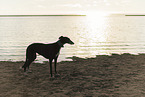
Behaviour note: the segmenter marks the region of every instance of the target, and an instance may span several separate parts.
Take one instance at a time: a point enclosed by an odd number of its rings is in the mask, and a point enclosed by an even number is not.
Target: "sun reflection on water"
[[[89,16],[87,16],[86,19],[87,22],[85,22],[86,24],[85,23],[86,27],[86,31],[85,32],[81,32],[81,34],[85,40],[86,38],[89,44],[93,42],[106,42],[107,40],[107,33],[106,29],[108,24],[107,24],[106,20],[107,22],[107,18],[104,16],[92,15],[94,16],[91,15]]]
[[[90,56],[95,54],[95,55],[100,52],[97,52],[97,50],[92,50],[90,49],[95,49],[95,47],[99,44],[107,42],[107,38],[108,34],[107,30],[106,30],[108,25],[107,23],[107,19],[109,19],[105,16],[103,15],[93,14],[89,14],[91,15],[87,15],[86,18],[85,30],[80,32],[80,34],[79,45],[81,46],[77,52],[77,53],[81,53],[85,55],[86,52],[88,53],[86,55],[90,55]],[[87,50],[86,48],[87,46]],[[100,51],[101,53],[101,50]]]

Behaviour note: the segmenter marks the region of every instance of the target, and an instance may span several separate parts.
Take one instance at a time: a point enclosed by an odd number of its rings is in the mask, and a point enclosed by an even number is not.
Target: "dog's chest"
[[[58,52],[55,57],[57,57],[59,54],[59,52]]]

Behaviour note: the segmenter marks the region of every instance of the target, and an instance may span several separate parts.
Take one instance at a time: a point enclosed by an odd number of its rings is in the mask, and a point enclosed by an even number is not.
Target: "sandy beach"
[[[0,62],[0,97],[144,97],[145,95],[145,54],[134,55],[126,54],[119,55],[115,54],[114,54],[110,56],[96,56],[96,58],[92,58],[84,59],[76,57],[72,57],[73,61],[71,62],[62,62],[58,63],[58,71],[60,75],[61,76],[51,79],[50,80],[49,69],[49,63],[47,62],[43,64],[35,63],[31,64],[30,69],[31,67],[32,73],[27,74],[27,76],[23,74],[23,72],[19,70],[19,67],[23,65],[25,63],[23,62]]]

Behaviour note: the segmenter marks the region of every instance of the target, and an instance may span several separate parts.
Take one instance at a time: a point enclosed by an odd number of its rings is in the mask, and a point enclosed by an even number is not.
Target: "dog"
[[[29,71],[29,67],[30,65],[36,58],[37,57],[36,54],[37,52],[40,56],[41,55],[47,59],[49,59],[50,71],[51,77],[53,76],[52,71],[52,62],[54,58],[55,75],[56,74],[57,74],[56,66],[57,62],[57,59],[59,55],[60,50],[63,46],[63,45],[67,43],[72,45],[75,43],[73,42],[67,37],[65,37],[61,36],[57,42],[49,44],[38,43],[34,43],[29,45],[26,50],[26,60],[23,66],[21,67],[25,70],[23,71],[26,72],[27,67]]]

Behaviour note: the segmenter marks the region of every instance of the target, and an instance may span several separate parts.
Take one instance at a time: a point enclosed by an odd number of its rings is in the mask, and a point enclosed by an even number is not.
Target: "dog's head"
[[[67,37],[65,37],[61,36],[60,38],[59,36],[59,41],[60,39],[61,43],[65,44],[66,43],[73,45],[75,43],[73,42]]]

